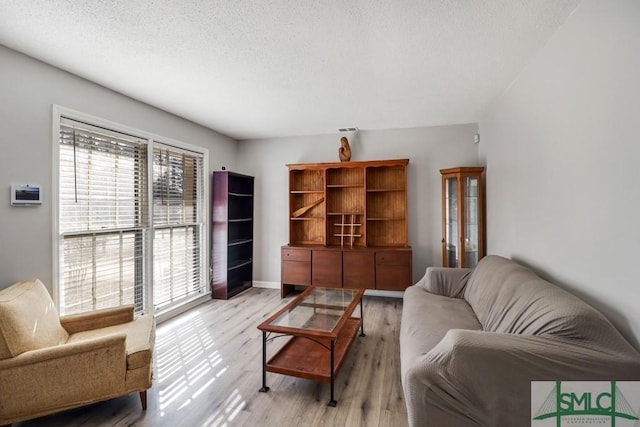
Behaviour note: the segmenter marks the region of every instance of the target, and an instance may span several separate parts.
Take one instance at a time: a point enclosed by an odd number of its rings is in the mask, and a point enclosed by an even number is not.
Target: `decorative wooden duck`
[[[339,157],[341,162],[343,162],[350,161],[351,155],[351,150],[348,141],[349,140],[345,137],[340,138],[341,146],[338,151],[339,151]]]

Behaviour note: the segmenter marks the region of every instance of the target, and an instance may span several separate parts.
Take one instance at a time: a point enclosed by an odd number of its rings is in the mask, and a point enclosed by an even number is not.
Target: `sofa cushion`
[[[39,279],[21,281],[0,291],[0,360],[16,356],[24,352],[57,345],[65,343],[69,336],[60,323],[58,313],[48,291]]]
[[[494,255],[482,259],[469,278],[464,296],[471,306],[485,331],[531,335],[550,335],[567,338],[601,340],[609,334],[616,333],[615,329],[603,315],[575,296],[537,276],[533,271],[511,260]]]
[[[94,338],[117,334],[126,334],[126,343],[127,365],[128,370],[135,369],[147,366],[151,364],[153,346],[155,341],[155,323],[152,315],[143,315],[133,321],[99,329],[80,332],[70,335],[68,343],[74,343]]]
[[[440,342],[450,329],[458,329],[481,330],[481,326],[468,303],[463,299],[455,298],[429,293],[423,287],[414,285],[405,290],[401,324],[400,342],[401,352],[401,363],[403,370],[411,365],[414,360],[427,353]]]

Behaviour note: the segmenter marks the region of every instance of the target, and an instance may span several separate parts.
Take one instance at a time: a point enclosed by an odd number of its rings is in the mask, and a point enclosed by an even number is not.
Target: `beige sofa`
[[[420,282],[405,291],[400,337],[401,373],[410,426],[430,427],[495,426],[531,426],[531,381],[580,380],[604,381],[615,380],[640,381],[640,355],[621,335],[603,315],[576,297],[537,276],[530,270],[510,260],[495,255],[484,258],[474,270],[464,269],[429,268]]]
[[[155,336],[155,321],[151,315],[143,315],[134,320],[132,306],[101,310],[85,314],[73,315],[60,318],[47,290],[39,280],[20,281],[0,292],[0,426],[139,391],[143,409],[146,409],[146,391],[152,384],[152,353]]]

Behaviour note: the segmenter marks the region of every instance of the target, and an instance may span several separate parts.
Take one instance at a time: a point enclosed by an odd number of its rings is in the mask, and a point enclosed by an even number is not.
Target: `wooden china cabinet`
[[[476,266],[478,262],[485,254],[484,246],[485,242],[484,237],[485,224],[484,219],[484,202],[483,179],[484,167],[460,167],[440,170],[442,178],[442,266],[447,267],[471,268]]]
[[[392,290],[403,290],[412,283],[411,249],[407,244],[407,179],[406,170],[409,159],[330,163],[288,164],[289,173],[289,244],[282,247],[282,297],[286,296],[295,285]]]

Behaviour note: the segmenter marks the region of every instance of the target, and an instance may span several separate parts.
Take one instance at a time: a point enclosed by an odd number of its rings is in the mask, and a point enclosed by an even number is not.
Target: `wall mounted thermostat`
[[[25,206],[38,205],[42,204],[42,198],[41,187],[38,185],[17,184],[15,185],[11,185],[11,206]]]

